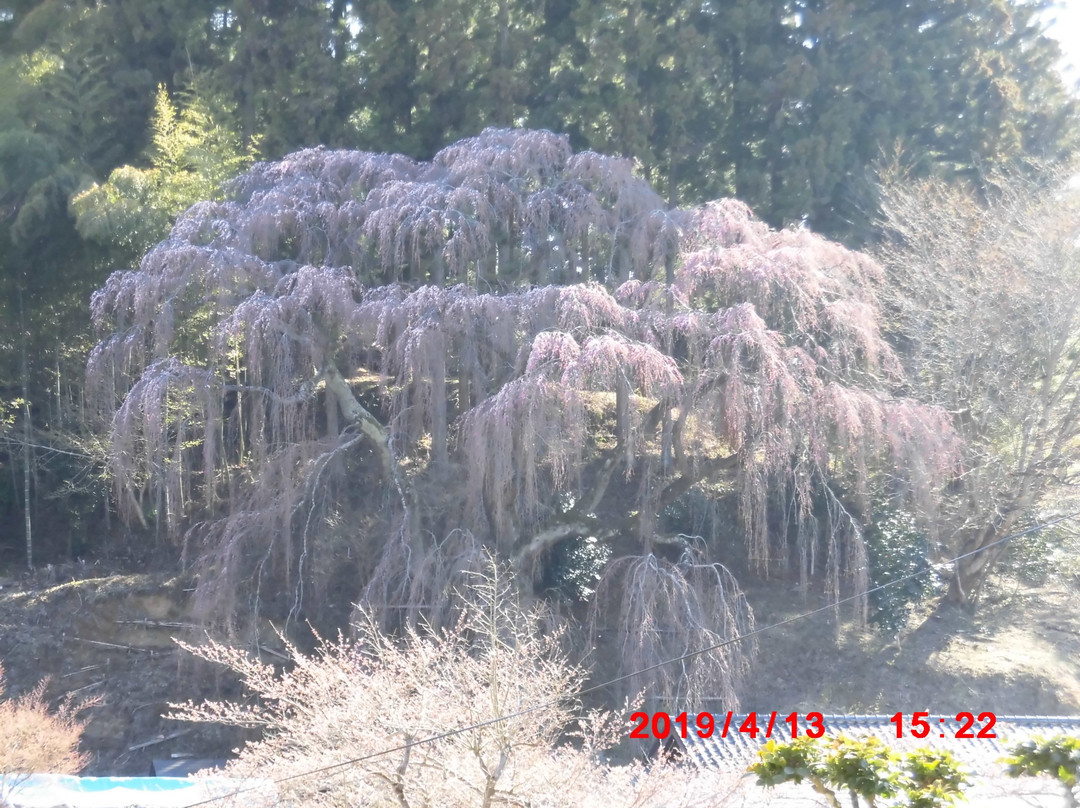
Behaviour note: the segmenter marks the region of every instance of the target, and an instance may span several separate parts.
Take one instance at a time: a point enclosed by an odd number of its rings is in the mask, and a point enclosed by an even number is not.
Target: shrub
[[[593,536],[571,538],[560,542],[552,548],[548,563],[545,568],[544,583],[546,589],[559,597],[574,602],[587,602],[595,593],[597,585],[601,578],[604,567],[610,559],[612,552],[609,546],[601,543]]]
[[[321,806],[464,806],[527,805],[636,806],[680,804],[680,794],[691,785],[667,764],[614,766],[605,763],[603,752],[626,737],[625,714],[594,712],[578,718],[576,695],[583,681],[584,671],[568,663],[551,632],[544,632],[544,614],[523,609],[512,597],[505,575],[492,562],[486,575],[464,594],[463,618],[453,631],[411,630],[397,640],[380,632],[371,618],[358,623],[354,640],[324,641],[312,657],[290,650],[294,664],[281,673],[238,650],[215,642],[187,649],[203,659],[222,664],[237,673],[255,698],[244,702],[175,705],[173,718],[260,728],[263,738],[248,745],[228,773],[277,778],[285,804]],[[303,775],[321,767],[333,767],[316,775]]]
[[[870,584],[874,588],[920,573],[925,573],[930,569],[927,557],[927,542],[925,534],[918,529],[911,515],[900,511],[883,511],[875,514],[872,522],[866,530],[867,547],[870,565]],[[896,636],[906,624],[912,607],[928,595],[932,587],[931,575],[921,574],[870,593],[871,615],[870,621],[882,631]]]
[[[951,753],[922,749],[900,756],[876,738],[854,739],[843,736],[815,740],[805,736],[783,744],[770,739],[759,752],[759,760],[749,767],[750,772],[757,775],[759,785],[770,787],[786,782],[802,783],[805,779],[834,808],[841,808],[839,792],[849,792],[851,806],[858,806],[860,797],[870,806],[879,804],[879,799],[892,800],[887,804],[909,806],[913,808],[946,808],[958,800],[969,780]]]
[[[1050,739],[1037,738],[1017,744],[1010,749],[1010,755],[1002,761],[1008,765],[1007,771],[1010,776],[1017,777],[1024,775],[1048,775],[1058,780],[1064,787],[1065,804],[1073,808],[1080,803],[1078,791],[1080,784],[1080,738],[1064,736],[1058,736]]]
[[[1042,586],[1052,579],[1074,585],[1080,582],[1080,533],[1070,521],[1048,525],[1044,528],[1019,536],[1007,544],[1002,566],[1010,576],[1029,586]],[[1019,527],[1032,527],[1039,521],[1046,522],[1076,507],[1059,506],[1059,510],[1042,510],[1030,523],[1024,523]]]
[[[44,681],[28,693],[18,698],[0,700],[0,804],[0,808],[7,805],[9,799],[28,774],[42,772],[69,774],[79,772],[88,761],[88,755],[79,751],[78,747],[85,724],[78,719],[78,713],[96,702],[64,702],[57,711],[51,713],[43,696],[48,681]],[[0,664],[0,697],[4,692],[4,670]]]

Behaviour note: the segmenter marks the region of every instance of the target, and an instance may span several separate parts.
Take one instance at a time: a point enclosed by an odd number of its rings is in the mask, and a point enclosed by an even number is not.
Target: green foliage
[[[630,0],[614,8],[597,0],[530,5],[501,0],[382,1],[364,9],[351,60],[365,79],[350,119],[363,146],[376,150],[392,148],[425,159],[443,144],[493,123],[568,132],[575,147],[634,158],[652,185],[673,202],[734,195],[775,225],[805,221],[823,233],[867,238],[876,196],[872,166],[883,150],[900,141],[921,155],[920,171],[955,177],[1031,154],[1059,157],[1077,147],[1077,101],[1068,96],[1054,68],[1057,46],[1041,34],[1034,5],[994,0],[879,2],[854,5],[845,0],[793,5],[782,0],[741,0],[709,4],[679,0],[658,4]]]
[[[803,735],[787,743],[780,743],[770,739],[759,751],[759,759],[748,768],[750,772],[757,775],[759,786],[772,787],[787,782],[800,783],[805,779],[816,778],[820,780],[824,773],[821,767],[821,750],[818,741]]]
[[[211,6],[204,0],[86,3],[71,3],[60,0],[21,0],[6,4],[0,26],[0,384],[0,400],[27,397],[36,443],[67,450],[86,438],[82,389],[90,334],[88,300],[109,269],[132,255],[80,237],[69,209],[71,195],[146,149],[155,87],[160,81],[175,85],[178,77],[203,66],[205,53],[199,38]],[[35,451],[30,515],[57,549],[83,546],[87,535],[102,535],[97,521],[105,514],[100,490],[84,497],[82,478],[77,471],[53,466],[60,453]],[[21,449],[10,441],[0,445],[0,501],[5,521],[14,517],[14,503],[22,502],[21,487],[9,471],[24,462]],[[20,539],[9,532],[2,544]],[[79,522],[86,515],[94,524]]]
[[[907,755],[905,776],[903,787],[909,804],[913,808],[936,808],[953,804],[959,799],[964,788],[969,782],[967,776],[950,753],[923,750]]]
[[[871,802],[880,797],[893,797],[901,787],[902,780],[895,766],[900,757],[874,736],[863,739],[854,739],[841,736],[834,740],[823,761],[824,779],[829,783],[852,794],[856,794]]]
[[[1009,542],[1002,565],[1007,575],[1031,586],[1041,586],[1051,579],[1074,584],[1080,583],[1080,532],[1073,523],[1067,521],[1020,536]],[[1040,512],[1038,521],[1050,521],[1065,510],[1076,510],[1059,505],[1056,509]],[[1024,522],[1019,528],[1031,527],[1031,523]]]
[[[583,602],[590,600],[594,593],[602,572],[612,555],[610,546],[597,540],[596,537],[590,536],[564,540],[553,547],[548,562],[544,568],[544,587],[572,601]]]
[[[1009,542],[1002,567],[1026,585],[1037,586],[1044,584],[1055,568],[1054,550],[1059,538],[1051,527],[1021,536]]]
[[[870,580],[872,588],[907,579],[873,592],[870,596],[872,611],[871,622],[884,632],[896,636],[906,624],[911,608],[926,597],[933,588],[932,576],[927,573],[930,568],[927,558],[927,542],[925,534],[919,530],[910,514],[899,511],[883,511],[875,514],[865,533],[870,564]]]
[[[245,145],[257,139],[261,152],[276,157],[302,146],[357,146],[355,137],[348,125],[349,116],[359,107],[361,89],[378,79],[359,70],[354,57],[354,35],[348,24],[359,22],[347,3],[298,0],[288,3],[267,3],[239,0],[229,3],[207,3],[200,13],[211,32],[200,88],[224,108],[234,112]],[[365,8],[365,17],[376,10]]]
[[[889,804],[925,808],[944,808],[958,802],[969,779],[952,754],[924,749],[901,755],[893,751],[875,737],[856,739],[843,736],[832,738],[812,739],[804,736],[785,743],[769,740],[759,752],[759,759],[748,768],[750,772],[757,775],[759,786],[772,787],[785,782],[801,783],[805,780],[835,808],[841,805],[837,794],[846,791],[856,807],[860,796],[869,805],[876,805],[881,798],[890,800]]]
[[[163,85],[159,84],[151,126],[152,139],[148,152],[150,168],[138,168],[128,165],[113,169],[106,184],[95,184],[73,197],[70,204],[79,234],[85,239],[111,245],[119,252],[136,259],[166,236],[176,215],[198,201],[220,197],[222,183],[237,174],[255,158],[252,151],[241,148],[238,136],[216,123],[203,102],[196,96],[178,110]]]
[[[1078,805],[1075,794],[1080,778],[1080,737],[1058,736],[1049,739],[1037,738],[1010,747],[1009,756],[1002,761],[1007,764],[1007,771],[1010,777],[1047,775],[1056,779],[1066,787],[1066,803],[1071,806]]]
[[[147,100],[129,93],[125,84],[143,85],[147,91],[152,87],[150,76],[144,71],[136,69],[132,75],[122,77],[112,70],[104,57],[92,51],[84,43],[75,43],[59,52],[43,51],[27,56],[27,71],[33,82],[33,97],[38,104],[27,116],[35,131],[52,138],[68,162],[89,172],[105,170],[126,154],[125,141],[131,144],[131,132],[116,133],[118,129],[140,119],[146,108]]]
[[[748,556],[742,535],[742,525],[739,520],[737,497],[723,487],[698,484],[661,510],[660,527],[664,535],[678,538],[684,545],[691,544],[697,546],[703,541],[717,557],[726,559],[725,564],[730,567],[747,564]]]
[[[669,533],[703,537],[712,540],[716,539],[725,522],[729,520],[734,524],[735,515],[722,512],[726,502],[722,502],[722,494],[708,490],[702,486],[695,486],[662,510],[664,529]]]

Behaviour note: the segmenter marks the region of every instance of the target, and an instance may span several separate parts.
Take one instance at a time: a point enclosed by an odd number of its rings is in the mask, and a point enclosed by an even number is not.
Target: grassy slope
[[[1080,589],[1057,579],[1033,586],[998,577],[991,581],[982,604],[976,612],[960,608],[922,609],[897,642],[854,627],[842,611],[839,633],[831,611],[761,635],[757,674],[743,701],[743,709],[891,714],[897,711],[931,710],[934,714],[990,711],[999,714],[1077,715],[1080,709]],[[806,609],[805,599],[776,587],[769,593],[759,584],[750,591],[759,627]]]

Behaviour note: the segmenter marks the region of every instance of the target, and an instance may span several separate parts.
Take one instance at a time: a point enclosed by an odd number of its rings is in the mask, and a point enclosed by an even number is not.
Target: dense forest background
[[[872,330],[858,337],[860,358],[821,368],[857,388],[891,392],[955,417],[950,427],[968,447],[966,482],[937,478],[946,521],[972,535],[966,547],[977,547],[1033,517],[1049,486],[1065,483],[1075,445],[1076,312],[1038,308],[1047,288],[1075,296],[1073,258],[1056,253],[1062,271],[1052,277],[1023,274],[1034,246],[1069,230],[1043,203],[1080,143],[1079,103],[1054,69],[1060,50],[1042,31],[1039,4],[997,0],[723,0],[719,2],[550,0],[325,2],[124,0],[95,2],[0,3],[0,562],[7,566],[89,558],[137,561],[178,557],[188,551],[150,478],[124,477],[99,408],[88,397],[86,370],[90,349],[114,327],[107,314],[91,325],[89,300],[115,269],[133,269],[190,205],[209,198],[249,204],[274,182],[334,171],[310,156],[248,173],[240,184],[226,182],[254,165],[315,145],[405,155],[416,162],[398,178],[425,182],[428,161],[483,175],[448,146],[492,127],[565,133],[569,140],[533,142],[539,187],[578,170],[569,155],[592,151],[629,160],[623,183],[655,194],[624,214],[632,219],[734,196],[758,216],[751,226],[739,208],[712,209],[714,227],[745,230],[769,249],[814,247],[797,236],[806,228],[853,249],[876,250],[888,272],[874,281],[851,269],[842,286],[816,289],[822,300],[797,302],[768,323],[778,333],[818,334],[798,317],[823,312],[835,294],[881,308]],[[700,483],[715,484],[722,462],[705,450],[703,471],[663,502],[670,533],[757,529],[733,515],[748,487],[715,488],[707,519],[698,499],[678,499]],[[679,408],[664,409],[663,374],[624,355],[631,390],[611,381],[615,448],[647,456],[647,440],[632,448],[626,395],[661,401],[643,429],[665,430],[656,449],[667,463]],[[842,509],[869,523],[873,498],[902,490],[880,468],[851,476],[815,456],[817,474],[836,477],[799,507],[828,521]],[[579,520],[559,534],[534,531],[533,546],[549,554],[537,581],[562,586],[599,564]],[[423,444],[428,484],[436,487],[447,412],[405,431],[413,446]],[[385,377],[398,344],[379,332],[380,362],[352,353],[346,377],[364,366]],[[1001,317],[1045,325],[1053,340],[999,334]],[[740,303],[725,289],[685,288],[708,311]],[[394,397],[417,380],[402,370],[383,402],[386,419],[409,409]],[[970,303],[931,323],[915,316],[946,299]],[[776,476],[782,463],[798,488],[799,465],[788,453],[762,474]],[[1025,396],[1040,391],[1043,419],[1025,421]],[[292,587],[305,562],[284,557],[280,577]],[[222,407],[244,406],[239,368]],[[377,416],[375,384],[350,390]],[[694,245],[666,257],[669,284]],[[454,307],[448,297],[398,300],[399,305]],[[877,534],[906,536],[916,528],[883,520]],[[585,274],[607,288],[644,273],[639,267],[620,278]],[[620,237],[614,230],[591,247],[616,255]],[[778,503],[757,492],[766,531]],[[599,442],[586,476],[608,470]],[[1005,482],[991,474],[1004,456],[1015,473]],[[204,523],[216,508],[210,494],[204,510],[182,515]],[[345,465],[338,471],[374,486],[369,474]],[[427,265],[405,280],[430,282],[437,274]],[[473,402],[458,388],[453,418]],[[263,260],[298,257],[279,244]],[[331,388],[337,378],[325,370],[310,382]],[[340,508],[319,514],[327,523],[349,516]],[[645,295],[629,308],[665,307]],[[237,357],[203,352],[211,366]],[[987,288],[1012,289],[1006,297],[979,296]],[[509,318],[533,303],[507,302]],[[494,148],[494,134],[465,148]],[[125,292],[105,290],[119,311]],[[223,465],[245,465],[243,448]],[[523,288],[552,279],[522,276]],[[1000,237],[1006,231],[1028,235],[1028,242]],[[567,537],[580,544],[548,553]]]

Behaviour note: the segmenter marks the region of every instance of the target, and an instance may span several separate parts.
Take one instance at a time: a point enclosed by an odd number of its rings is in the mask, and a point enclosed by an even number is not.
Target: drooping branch
[[[753,637],[734,645],[728,641],[753,633],[754,621],[745,599],[730,572],[719,564],[694,563],[674,565],[651,555],[622,558],[610,564],[599,584],[589,618],[589,633],[593,642],[603,645],[606,657],[619,659],[618,670],[657,670],[648,687],[648,695],[659,702],[657,709],[679,711],[701,704],[703,698],[718,698],[735,708],[738,704],[738,689],[750,669],[749,662],[755,651]],[[642,687],[640,683],[620,681],[612,687],[611,700],[618,704]],[[689,650],[721,645],[713,651],[673,665],[659,663],[684,656]]]

